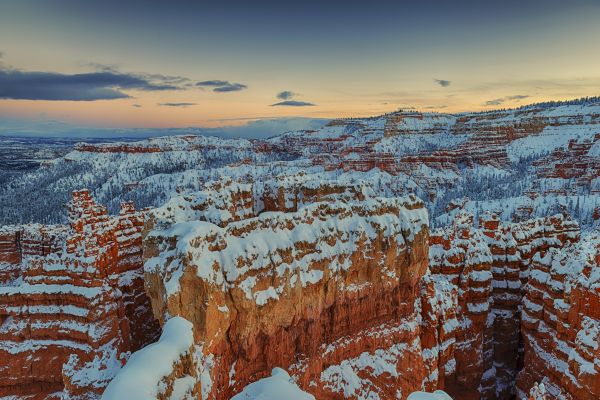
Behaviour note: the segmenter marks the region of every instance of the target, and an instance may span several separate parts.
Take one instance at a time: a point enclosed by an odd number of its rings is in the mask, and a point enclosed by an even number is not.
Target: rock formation
[[[527,309],[530,280],[541,253],[565,251],[580,242],[577,222],[559,215],[513,223],[500,221],[494,214],[484,213],[477,224],[470,213],[460,210],[450,226],[433,231],[427,243],[422,204],[413,197],[389,199],[370,196],[369,187],[317,184],[298,176],[272,181],[259,189],[227,179],[207,186],[205,191],[182,195],[151,212],[145,236],[146,284],[155,314],[163,322],[178,314],[193,323],[199,385],[205,399],[229,398],[250,383],[264,377],[276,366],[286,368],[302,389],[318,398],[403,398],[412,391],[444,389],[454,397],[464,399],[509,399],[514,396],[517,372],[524,376],[531,346],[521,340],[522,309]],[[596,318],[586,310],[581,313],[587,318],[583,337],[594,336]],[[523,382],[543,381],[544,372],[526,378]],[[517,394],[522,397],[530,389],[525,382]],[[598,357],[592,353],[587,358],[592,364]]]
[[[20,226],[5,228],[2,234],[2,251],[3,271],[11,271],[3,276],[3,285],[0,289],[0,359],[5,360],[0,365],[0,370],[6,379],[0,380],[0,396],[39,394],[49,395],[63,391],[68,398],[97,398],[118,369],[124,364],[129,353],[154,340],[159,329],[152,315],[143,287],[141,244],[141,233],[144,216],[129,204],[124,204],[118,216],[111,216],[91,199],[89,191],[74,192],[68,207],[70,225],[66,227]]]
[[[419,309],[419,282],[427,267],[427,215],[422,203],[413,197],[391,199],[371,198],[362,200],[311,203],[291,212],[262,212],[257,217],[243,213],[244,217],[231,218],[234,199],[242,196],[247,187],[230,186],[232,201],[223,209],[169,205],[154,212],[149,224],[154,228],[145,236],[146,283],[155,314],[163,321],[174,315],[182,316],[193,323],[196,344],[201,347],[201,363],[210,375],[207,398],[227,399],[251,382],[266,376],[276,366],[288,369],[301,387],[319,398],[359,397],[366,392],[377,393],[382,399],[419,389],[426,373],[422,363],[418,321]],[[191,205],[211,195],[204,192],[190,197]],[[195,209],[190,213],[177,211]]]
[[[433,231],[430,236],[430,264],[431,278],[437,286],[433,293],[453,293],[448,288],[458,289],[458,294],[445,297],[453,305],[445,307],[456,311],[457,322],[444,325],[445,331],[454,331],[445,327],[454,325],[458,327],[450,339],[438,340],[447,350],[446,358],[439,365],[451,365],[440,370],[440,387],[445,388],[451,395],[466,399],[510,399],[513,395],[516,374],[521,367],[523,350],[520,341],[520,312],[524,288],[527,283],[533,257],[552,248],[564,248],[579,239],[579,227],[574,221],[565,219],[560,215],[517,223],[504,223],[488,213],[482,217],[478,228],[474,227],[472,215],[463,212],[458,214],[452,226]]]
[[[596,234],[584,237],[580,242],[561,248],[553,248],[537,253],[534,257],[523,303],[522,318],[522,332],[524,343],[524,364],[517,381],[520,394],[527,393],[531,382],[543,381],[549,398],[561,398],[586,400],[597,399],[600,395],[600,275],[599,271],[600,253],[600,237]]]

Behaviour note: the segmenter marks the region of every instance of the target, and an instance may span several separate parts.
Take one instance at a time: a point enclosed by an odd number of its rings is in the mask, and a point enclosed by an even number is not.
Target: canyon
[[[248,399],[271,385],[283,385],[299,398],[336,399],[508,399],[597,399],[600,395],[600,100],[589,99],[570,103],[542,104],[484,113],[446,114],[403,111],[372,118],[333,120],[319,130],[291,132],[263,141],[180,136],[125,143],[78,144],[72,152],[27,175],[0,193],[0,200],[19,210],[12,197],[27,205],[32,184],[57,197],[47,200],[53,214],[0,227],[0,371],[0,398],[126,399]]]

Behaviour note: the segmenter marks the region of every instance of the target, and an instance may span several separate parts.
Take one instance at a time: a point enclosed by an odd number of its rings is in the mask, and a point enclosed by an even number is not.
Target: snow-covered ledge
[[[301,390],[293,381],[285,370],[278,368],[274,368],[270,377],[264,378],[252,383],[245,387],[243,391],[232,398],[231,400],[251,400],[255,399],[266,400],[280,400],[284,399],[291,400],[315,400],[314,396]]]
[[[174,400],[181,400],[195,397],[198,392],[198,381],[193,361],[194,343],[192,324],[184,318],[175,317],[168,320],[164,326],[162,334],[158,341],[134,353],[123,368],[111,382],[102,396],[102,400],[152,400],[166,398]]]
[[[418,391],[413,393],[408,396],[407,400],[453,400],[448,394],[441,390],[437,390],[432,393]]]

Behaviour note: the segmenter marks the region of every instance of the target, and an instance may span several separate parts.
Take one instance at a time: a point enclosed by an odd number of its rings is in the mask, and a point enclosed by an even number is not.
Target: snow
[[[574,138],[579,139],[592,139],[596,133],[600,132],[600,124],[591,124],[589,125],[574,125],[552,126],[545,127],[541,133],[537,135],[530,135],[513,141],[507,145],[507,150],[509,157],[512,162],[517,162],[522,158],[549,153],[553,150],[567,145],[569,141]],[[564,133],[569,131],[569,135]]]
[[[587,316],[582,318],[582,328],[578,331],[576,339],[576,343],[583,345],[591,349],[596,350],[599,348],[600,334],[600,321]]]
[[[167,321],[163,328],[163,332],[158,342],[147,346],[131,355],[127,363],[108,386],[102,397],[105,400],[156,400],[159,394],[159,383],[172,374],[174,365],[189,352],[194,343],[193,338],[192,324],[183,318],[179,317],[173,317]],[[182,392],[184,387],[190,384],[189,378],[177,383],[176,388],[178,392]]]
[[[319,282],[325,275],[326,271],[314,268],[320,261],[325,261],[330,274],[349,267],[348,257],[360,250],[359,243],[367,246],[382,235],[391,241],[395,241],[400,252],[428,223],[428,213],[413,196],[396,198],[368,198],[363,201],[330,203],[320,202],[305,205],[296,212],[264,212],[257,216],[230,222],[223,227],[207,221],[186,220],[190,218],[198,218],[197,214],[183,213],[183,221],[168,225],[174,221],[171,214],[164,223],[159,220],[158,227],[149,234],[148,238],[170,242],[168,238],[177,237],[175,249],[163,249],[161,253],[145,261],[146,272],[162,271],[168,296],[178,293],[180,287],[178,282],[183,274],[183,269],[192,262],[196,267],[197,275],[208,282],[227,287],[234,284],[243,291],[247,299],[252,300],[261,306],[272,300],[278,299],[288,281],[279,279],[281,285],[255,290],[259,278],[256,273],[266,273],[281,278],[288,275],[291,282],[300,282],[303,287]],[[283,258],[288,251],[292,258]]]
[[[445,391],[437,390],[432,393],[424,392],[414,392],[408,396],[407,400],[453,400]]]
[[[264,378],[248,385],[244,388],[242,392],[234,396],[231,400],[314,400],[315,397],[303,391],[295,384],[286,371],[280,368],[274,368],[270,377]]]
[[[409,345],[405,343],[395,344],[387,348],[377,349],[372,352],[363,352],[357,357],[344,360],[340,363],[335,365],[331,365],[321,373],[320,378],[327,388],[334,392],[342,393],[345,398],[352,397],[363,400],[376,400],[380,399],[376,385],[371,381],[370,377],[377,377],[383,374],[389,375],[397,378],[399,374],[396,367],[398,360],[402,359],[408,351],[415,351],[420,347],[420,343],[417,337],[414,342]]]

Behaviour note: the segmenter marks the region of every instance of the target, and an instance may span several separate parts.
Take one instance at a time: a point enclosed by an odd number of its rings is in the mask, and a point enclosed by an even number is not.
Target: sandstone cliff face
[[[567,146],[554,150],[551,154],[532,163],[536,168],[536,190],[543,195],[560,195],[575,194],[583,192],[594,193],[600,193],[600,156],[600,132],[592,138],[583,140],[571,139]]]
[[[3,245],[3,258],[19,272],[4,279],[0,293],[0,370],[5,379],[0,380],[0,396],[38,394],[48,395],[63,391],[67,398],[97,398],[131,351],[155,340],[158,329],[143,289],[141,246],[142,214],[134,210],[131,204],[123,204],[120,216],[110,217],[104,208],[94,203],[87,191],[74,192],[68,207],[70,227],[23,226],[10,228],[9,246]]]
[[[440,387],[444,387],[457,398],[510,399],[514,394],[514,385],[517,373],[522,365],[523,348],[520,339],[520,313],[524,287],[528,280],[532,259],[538,254],[552,248],[562,249],[579,239],[579,229],[576,223],[559,215],[516,223],[502,223],[495,216],[487,214],[482,217],[478,228],[474,228],[472,215],[461,211],[451,226],[436,230],[430,236],[430,263],[431,279],[440,287],[435,292],[439,295],[443,293],[442,287],[457,289],[458,295],[445,296],[448,302],[455,304],[448,309],[456,309],[457,328],[453,337],[444,347],[451,349],[445,363],[454,366],[440,375]],[[446,288],[445,293],[452,293]]]
[[[359,184],[354,186],[315,184],[300,175],[270,181],[261,189],[227,180],[208,186],[206,191],[181,196],[152,212],[145,238],[146,286],[156,315],[163,322],[178,314],[193,322],[198,352],[197,370],[204,399],[228,398],[251,382],[267,375],[274,366],[285,367],[302,389],[320,398],[404,398],[413,391],[443,389],[458,399],[511,399],[515,394],[516,376],[536,350],[522,340],[521,325],[527,323],[528,296],[523,297],[541,253],[566,251],[579,241],[579,227],[575,222],[560,215],[514,223],[502,222],[493,214],[483,214],[476,228],[472,215],[461,210],[451,225],[434,231],[426,241],[421,204],[413,198],[389,199],[371,197],[372,187]],[[585,331],[580,337],[595,336],[595,316],[585,308]],[[529,382],[542,381],[547,371],[523,378],[518,394],[529,393]],[[586,354],[579,342],[572,346],[593,365],[598,359],[593,346]],[[545,383],[551,399],[556,385]],[[528,374],[526,366],[520,376]]]
[[[565,105],[553,107],[527,107],[523,109],[461,114],[425,113],[410,111],[399,111],[380,117],[361,119],[334,120],[321,130],[287,134],[273,141],[308,157],[316,164],[332,170],[368,171],[375,168],[394,174],[418,175],[423,166],[455,172],[462,166],[472,167],[476,164],[501,168],[509,168],[511,164],[510,148],[512,143],[528,137],[535,137],[563,126],[578,127],[600,123],[600,113],[596,107],[585,109]],[[426,174],[417,178],[423,182],[430,182]],[[413,140],[420,141],[427,144],[415,144]],[[548,149],[536,149],[542,154]]]
[[[527,393],[533,381],[543,381],[549,398],[587,399],[597,399],[600,395],[600,275],[598,266],[600,259],[600,237],[596,234],[585,237],[579,242],[561,249],[555,248],[534,255],[523,304],[521,327],[524,343],[524,365],[518,376],[518,393]]]
[[[275,365],[288,369],[302,388],[320,398],[362,398],[369,392],[387,398],[420,389],[427,372],[423,366],[419,333],[419,282],[427,267],[427,215],[422,204],[413,197],[397,199],[371,198],[361,201],[309,204],[293,212],[264,212],[256,217],[217,223],[208,222],[216,213],[204,216],[193,214],[194,220],[160,220],[170,211],[158,210],[151,222],[155,228],[145,236],[146,280],[154,311],[163,321],[176,314],[193,322],[196,345],[201,346],[201,366],[208,372],[210,385],[204,385],[206,398],[227,399],[254,380],[266,376]],[[231,213],[222,211],[224,218]]]

